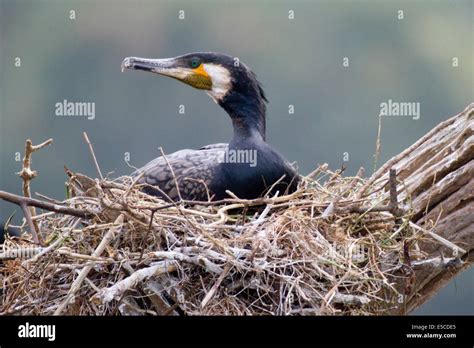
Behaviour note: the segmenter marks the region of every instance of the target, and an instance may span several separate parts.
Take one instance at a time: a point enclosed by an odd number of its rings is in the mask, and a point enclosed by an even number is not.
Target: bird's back
[[[143,185],[143,192],[175,201],[182,199],[186,200],[205,201],[212,199],[222,199],[228,197],[226,190],[230,191],[241,198],[251,199],[261,197],[273,186],[272,195],[278,191],[280,195],[295,191],[298,181],[298,176],[294,168],[277,152],[266,143],[256,145],[250,145],[245,148],[229,148],[228,144],[214,144],[205,146],[198,150],[185,149],[155,159],[131,175],[139,178],[138,183]],[[278,185],[272,185],[281,179]]]
[[[215,176],[219,166],[219,160],[225,152],[228,144],[212,144],[201,148],[197,150],[187,149],[181,150],[171,154],[159,157],[150,162],[146,165],[133,173],[132,177],[140,177],[138,183],[143,185],[143,191],[150,194],[175,201],[180,199],[189,200],[205,201],[209,200],[211,194],[209,189]]]

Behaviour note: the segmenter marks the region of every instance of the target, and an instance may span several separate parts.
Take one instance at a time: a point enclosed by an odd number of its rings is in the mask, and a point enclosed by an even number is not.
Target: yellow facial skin
[[[205,77],[210,78],[207,72],[204,68],[204,66],[202,63],[196,68],[192,70],[197,74],[201,75]]]
[[[201,65],[196,68],[190,70],[192,71],[184,77],[183,82],[197,89],[210,90],[212,89],[212,81],[209,75],[204,68],[203,64],[199,64]]]

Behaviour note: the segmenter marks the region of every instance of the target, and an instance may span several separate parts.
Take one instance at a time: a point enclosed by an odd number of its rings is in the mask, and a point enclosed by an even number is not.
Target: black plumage
[[[231,117],[234,132],[230,144],[216,144],[205,146],[197,150],[186,149],[155,159],[132,174],[143,186],[143,190],[147,193],[174,200],[180,199],[206,201],[210,199],[222,199],[228,197],[227,190],[242,198],[252,199],[266,194],[271,187],[273,195],[277,191],[281,194],[292,192],[296,189],[299,177],[294,168],[274,149],[265,141],[266,99],[263,89],[252,71],[244,64],[233,57],[215,53],[193,53],[170,59],[149,59],[130,57],[124,60],[122,68],[148,71],[172,77],[192,86],[206,91]]]

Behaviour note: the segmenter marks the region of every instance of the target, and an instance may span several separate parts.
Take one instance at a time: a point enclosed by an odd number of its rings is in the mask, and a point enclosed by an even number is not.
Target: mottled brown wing
[[[224,154],[227,144],[212,144],[197,150],[184,149],[163,157],[158,157],[132,174],[135,177],[144,173],[137,183],[143,184],[147,184],[143,189],[147,193],[163,197],[162,191],[173,200],[179,200],[180,197],[186,200],[208,200],[208,195],[212,194],[208,190],[216,169],[219,163],[219,160]]]

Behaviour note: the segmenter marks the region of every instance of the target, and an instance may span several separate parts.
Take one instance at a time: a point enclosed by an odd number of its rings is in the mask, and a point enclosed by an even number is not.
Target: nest
[[[391,206],[386,179],[376,191],[373,184],[364,196],[360,191],[367,183],[366,178],[341,176],[341,171],[332,172],[323,166],[303,179],[298,190],[292,194],[251,200],[233,198],[218,202],[186,202],[172,203],[144,194],[129,176],[119,180],[93,179],[73,174],[68,184],[70,199],[51,203],[87,213],[81,217],[53,211],[32,216],[44,245],[40,247],[32,241],[31,234],[6,240],[0,263],[0,279],[3,289],[0,300],[0,314],[143,315],[349,315],[384,314],[399,306],[403,295],[394,283],[403,278],[408,288],[411,262],[422,261],[425,256],[417,244],[428,236],[409,223],[410,210]],[[407,245],[411,252],[408,260]]]

